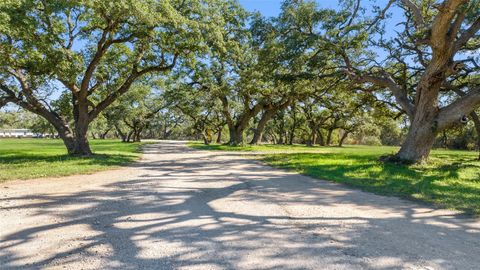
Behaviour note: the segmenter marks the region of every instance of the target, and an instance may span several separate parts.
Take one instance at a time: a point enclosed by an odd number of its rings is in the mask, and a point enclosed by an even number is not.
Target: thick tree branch
[[[466,94],[449,105],[441,109],[438,116],[438,130],[442,130],[451,126],[460,121],[464,116],[468,115],[480,106],[480,86],[466,93]]]
[[[233,127],[234,126],[234,122],[229,110],[229,102],[226,96],[225,95],[221,95],[217,98],[219,98],[222,104],[222,113],[224,116],[229,127]]]
[[[412,117],[414,114],[414,107],[412,103],[408,98],[407,93],[403,90],[401,86],[399,86],[387,73],[383,76],[365,75],[360,75],[352,74],[353,78],[359,82],[366,82],[371,83],[378,86],[384,87],[390,90],[394,96],[397,102],[409,117]]]
[[[59,81],[68,89],[72,92],[72,94],[76,96],[78,94],[79,90],[77,86],[73,83],[67,81],[61,78],[58,78]]]
[[[17,96],[14,91],[4,84],[0,82],[0,90],[7,95],[0,97],[0,102],[4,101],[13,103],[21,107],[26,110],[34,113],[39,115],[43,117],[47,120],[59,131],[63,131],[71,133],[69,129],[68,124],[63,118],[54,111],[48,109],[37,99],[33,96],[30,96],[28,102]]]
[[[415,25],[417,28],[424,27],[425,25],[424,19],[422,15],[421,10],[412,2],[408,0],[401,0],[401,1],[403,4],[410,12],[413,16],[413,20]]]
[[[106,43],[109,30],[108,31],[108,28],[102,32],[102,36],[101,37],[97,43],[97,49],[84,74],[80,87],[80,91],[84,93],[86,97],[87,93],[90,81],[97,66],[103,56],[108,48],[107,44]]]
[[[359,74],[353,67],[349,58],[345,52],[341,52],[343,58],[346,64],[347,68],[346,72],[349,77],[356,81],[361,82],[366,82],[371,83],[378,86],[384,87],[390,90],[394,96],[396,100],[401,107],[410,118],[414,115],[414,106],[408,98],[407,93],[401,86],[397,84],[389,74],[384,71],[382,76],[369,75],[365,74]]]
[[[446,53],[450,45],[449,39],[452,43],[455,37],[451,36],[448,39],[447,36],[451,34],[449,31],[450,27],[455,16],[458,12],[458,7],[466,2],[466,0],[446,0],[438,6],[439,11],[434,20],[431,29],[431,35],[430,44],[432,47],[434,54],[437,53],[441,54]]]
[[[476,33],[480,31],[480,17],[475,20],[475,21],[468,29],[464,31],[458,39],[455,44],[455,51],[457,51],[467,44],[468,40],[472,38]]]
[[[141,76],[148,73],[159,72],[164,72],[170,70],[174,68],[178,59],[178,53],[175,53],[173,57],[172,61],[170,64],[166,65],[167,64],[163,61],[158,65],[147,67],[139,71],[137,71],[139,75],[140,76]]]
[[[178,55],[175,54],[171,64],[167,65],[161,64],[157,66],[153,66],[145,68],[139,71],[135,70],[136,67],[120,87],[115,91],[111,93],[103,100],[94,107],[89,113],[89,119],[93,120],[96,117],[105,109],[117,99],[122,95],[128,91],[133,83],[140,77],[148,73],[158,72],[162,72],[170,70],[176,65]]]

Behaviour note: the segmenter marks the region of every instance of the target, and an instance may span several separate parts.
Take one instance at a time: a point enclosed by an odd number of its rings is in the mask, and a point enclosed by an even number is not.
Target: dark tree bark
[[[280,121],[278,129],[278,137],[277,144],[278,144],[282,145],[286,143],[286,134],[285,125],[284,116],[285,115],[281,114]]]
[[[126,142],[131,142],[132,134],[133,136],[134,131],[129,131],[126,137]]]
[[[229,102],[226,96],[219,96],[219,98],[222,103],[222,113],[226,120],[229,131],[229,136],[230,136],[228,144],[233,146],[242,145],[244,144],[244,132],[248,125],[249,121],[259,113],[264,106],[264,104],[260,102],[255,105],[251,108],[246,105],[242,112],[235,120],[232,116],[229,109]]]
[[[89,143],[87,134],[90,121],[88,113],[88,106],[85,104],[79,104],[74,103],[75,135],[75,142],[74,155],[84,156],[88,156],[92,155],[92,151],[91,151]]]
[[[330,128],[327,131],[326,145],[328,146],[331,145],[332,137],[332,136],[334,129]]]
[[[290,111],[291,112],[292,124],[291,128],[290,128],[288,144],[291,145],[293,145],[294,140],[295,136],[295,131],[297,127],[297,113],[296,106],[297,105],[293,104]]]
[[[479,150],[479,155],[478,159],[480,160],[480,118],[477,113],[473,112],[470,115],[471,118],[474,123],[475,128],[477,135],[477,147],[476,145],[478,152]]]
[[[321,130],[319,129],[317,132],[317,141],[316,143],[321,146],[325,146],[325,139],[323,134]]]
[[[223,126],[222,128],[218,130],[217,135],[216,143],[220,144],[222,140],[222,134]]]
[[[265,129],[266,125],[278,111],[286,109],[288,107],[292,100],[291,98],[285,98],[278,102],[279,103],[265,105],[264,108],[265,109],[259,122],[255,130],[253,139],[251,140],[250,144],[255,145],[253,144],[257,144],[262,141],[263,134]]]
[[[105,132],[100,135],[101,140],[102,139],[106,139],[107,134],[110,132],[111,128],[112,127],[108,128]]]
[[[349,134],[349,132],[348,131],[344,131],[344,133],[343,133],[341,138],[340,138],[338,146],[341,147],[343,146],[344,142],[347,138]]]
[[[266,110],[263,114],[254,132],[254,135],[250,143],[250,144],[255,145],[262,141],[263,134],[267,123],[273,117],[276,112],[276,110],[272,110],[274,109],[270,110]]]
[[[244,131],[246,127],[240,126],[241,127],[234,126],[233,128],[229,128],[229,134],[230,138],[228,144],[233,146],[242,145],[244,144]]]
[[[448,149],[448,139],[446,131],[444,129],[443,133],[442,142],[442,147],[446,149],[447,147]]]
[[[203,141],[205,145],[209,145],[210,143],[210,142],[209,138],[205,131],[202,131],[201,133]]]
[[[119,127],[118,124],[115,124],[114,126],[117,133],[120,137],[122,141],[123,142],[127,142],[127,135],[124,133],[123,132]]]
[[[135,130],[133,134],[133,142],[141,142],[141,136],[143,129],[141,128],[139,128]]]
[[[314,129],[312,129],[310,133],[310,136],[308,140],[307,141],[306,145],[310,147],[313,147],[316,141],[316,139],[317,131]]]

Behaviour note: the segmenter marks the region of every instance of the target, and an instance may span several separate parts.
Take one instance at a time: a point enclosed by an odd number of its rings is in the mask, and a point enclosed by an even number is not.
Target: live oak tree
[[[211,97],[220,102],[220,111],[225,121],[229,131],[229,145],[240,145],[244,143],[244,132],[249,127],[251,120],[263,110],[270,102],[269,87],[261,77],[261,73],[257,73],[252,67],[248,67],[244,62],[231,64],[219,58],[212,58],[208,65],[197,65],[196,70],[192,73],[191,82],[198,90],[209,92]]]
[[[469,118],[473,123],[477,139],[476,140],[476,145],[478,152],[479,150],[479,155],[478,159],[480,160],[480,117],[477,108],[476,112],[475,110],[473,111],[469,114]],[[455,94],[461,97],[465,96],[466,94],[465,92],[461,90],[461,87],[456,86],[451,89]]]
[[[480,2],[463,0],[428,1],[390,0],[385,7],[376,8],[370,17],[364,12],[367,7],[359,0],[343,1],[345,8],[339,11],[318,9],[312,1],[291,1],[286,11],[304,19],[290,24],[293,34],[289,35],[312,43],[305,52],[309,53],[328,50],[339,57],[338,66],[355,83],[380,86],[389,91],[378,95],[391,96],[400,109],[409,117],[410,122],[409,131],[400,150],[392,159],[410,162],[421,162],[427,159],[437,134],[461,122],[480,105],[480,89],[478,57],[480,46]],[[392,22],[388,20],[388,10],[395,7],[403,10],[404,16],[393,36],[387,35],[384,28],[387,23],[392,28]],[[443,93],[456,88],[461,89],[466,94],[448,103],[444,103]],[[387,56],[378,57],[379,51]],[[310,61],[313,67],[316,61]]]
[[[149,83],[145,81],[140,81],[131,86],[131,90],[123,95],[108,108],[103,113],[109,126],[116,129],[117,132],[124,142],[137,142],[141,141],[142,132],[148,129],[155,117],[159,112],[167,107],[167,105],[161,94],[162,90],[158,89],[154,80]]]
[[[332,144],[335,133],[341,133],[338,143],[342,146],[348,135],[353,133],[362,126],[362,121],[366,116],[370,114],[371,109],[375,102],[370,95],[352,87],[348,81],[345,81],[319,87],[318,84],[312,94],[299,102],[299,108],[301,108],[309,131],[309,135],[306,142],[309,147],[318,144],[323,146]]]
[[[43,1],[39,0],[21,0],[17,1],[3,1],[0,5],[0,103],[11,102],[48,120],[54,127],[64,142],[69,154],[78,155],[88,155],[92,153],[88,144],[87,133],[89,124],[103,111],[121,96],[127,92],[136,81],[149,75],[162,74],[171,70],[180,59],[187,61],[197,52],[201,52],[209,36],[213,40],[218,34],[217,25],[210,22],[214,21],[220,23],[223,15],[216,9],[217,4],[228,5],[227,1],[203,0],[140,1],[62,0]],[[67,89],[72,109],[73,125],[51,106],[50,101],[55,100],[55,94],[49,91],[52,87],[57,89]]]
[[[331,14],[328,12],[315,14],[315,4],[301,1],[286,1],[282,6],[282,13],[279,17],[268,20],[257,18],[251,28],[259,53],[265,77],[272,81],[275,90],[288,98],[289,102],[275,107],[283,109],[294,103],[298,103],[298,107],[302,109],[303,115],[306,121],[308,132],[306,143],[311,146],[318,142],[322,145],[330,144],[333,132],[343,126],[356,110],[349,107],[353,102],[357,93],[351,87],[351,82],[347,81],[333,61],[335,56],[329,50],[323,47],[312,50],[318,43],[312,32],[315,28],[312,20],[317,19],[322,20]],[[296,119],[292,119],[292,125],[289,132],[290,142],[292,142],[297,126]],[[349,131],[353,133],[353,125],[348,125]],[[346,137],[349,132],[344,132]],[[268,115],[266,110],[264,115]]]
[[[186,119],[173,108],[168,108],[159,112],[153,120],[147,129],[145,133],[149,138],[159,138],[163,139],[180,138],[187,138],[191,134],[185,131]]]
[[[381,37],[376,40],[374,36],[369,41],[385,49],[390,53],[384,65],[374,64],[366,68],[356,68],[355,64],[349,63],[348,52],[344,54],[345,63],[351,77],[357,80],[382,86],[391,91],[402,110],[410,117],[410,128],[404,143],[394,158],[404,161],[413,162],[420,162],[427,159],[437,134],[455,125],[459,124],[480,105],[480,82],[477,77],[480,69],[477,63],[480,46],[480,3],[476,1],[448,0],[437,3],[428,1],[420,1],[416,2],[408,1],[397,1],[398,5],[405,11],[405,22],[403,22],[403,32],[391,40]],[[459,88],[466,93],[449,103],[443,102],[442,92]]]
[[[196,58],[195,64],[187,63],[182,63],[175,72],[170,84],[178,84],[173,86],[173,93],[177,95],[177,102],[171,103],[194,123],[194,128],[205,138],[209,137],[204,133],[211,128],[205,122],[212,122],[213,118],[223,118],[219,123],[224,122],[228,126],[230,138],[229,144],[242,144],[244,140],[244,133],[250,122],[262,109],[269,95],[265,90],[262,74],[256,70],[257,64],[257,55],[252,46],[252,41],[247,26],[248,13],[237,4],[233,3],[229,5],[219,6],[219,13],[224,14],[223,20],[215,23],[221,25],[215,33],[216,39],[207,40],[208,49],[206,54]],[[221,106],[218,110],[212,110],[214,104]],[[220,124],[215,132],[221,133]]]
[[[229,131],[229,144],[234,145],[244,144],[244,133],[253,118],[260,113],[267,104],[270,97],[269,89],[270,85],[263,77],[263,73],[259,71],[258,56],[257,52],[253,49],[251,36],[246,26],[247,13],[239,7],[234,14],[230,11],[229,20],[222,32],[222,44],[211,44],[208,55],[198,60],[194,67],[185,67],[185,71],[181,79],[191,86],[192,91],[209,93],[203,96],[217,100],[220,104],[220,111]]]
[[[320,129],[323,125],[332,115],[320,105],[315,98],[309,98],[301,102],[299,107],[301,108],[305,118],[307,124],[308,130],[309,135],[306,141],[307,146],[312,146],[317,143],[323,146],[326,144],[324,136]]]
[[[291,44],[282,40],[282,28],[276,26],[282,22],[277,18],[265,19],[256,14],[252,18],[250,30],[252,34],[252,45],[257,55],[257,62],[255,66],[255,71],[261,73],[261,77],[263,81],[269,84],[269,88],[262,90],[269,95],[267,100],[263,106],[261,115],[257,122],[252,139],[250,144],[258,144],[262,139],[265,128],[268,122],[280,111],[286,110],[289,106],[304,98],[314,94],[316,84],[326,84],[326,82],[318,79],[318,73],[311,73],[305,72],[304,64],[307,59],[292,52],[288,49]]]
[[[208,91],[194,83],[183,82],[176,77],[173,77],[166,90],[163,94],[163,98],[169,105],[171,107],[190,120],[190,125],[194,132],[194,135],[199,136],[203,139],[204,144],[209,145],[213,139],[213,133],[221,133],[226,123],[221,112],[220,102]]]
[[[39,119],[33,114],[19,110],[13,110],[9,111],[0,111],[0,129],[15,129],[29,127],[36,125]]]
[[[277,112],[284,110],[296,99],[288,90],[284,90],[282,94],[278,96],[274,96],[267,102],[264,104],[263,111],[255,128],[254,129],[254,133],[250,144],[254,145],[260,143],[262,140],[265,129],[267,124],[273,117]],[[277,88],[277,90],[282,90],[282,88]]]
[[[109,124],[105,117],[99,116],[89,125],[89,130],[90,136],[94,139],[106,139],[108,135],[113,128],[113,126]]]

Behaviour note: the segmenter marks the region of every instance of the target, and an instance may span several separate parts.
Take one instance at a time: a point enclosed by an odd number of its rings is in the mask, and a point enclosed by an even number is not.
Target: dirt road
[[[0,183],[0,269],[439,269],[480,269],[480,221],[457,217],[454,212],[434,209],[396,198],[379,196],[271,168],[234,153],[197,151],[186,147],[180,142],[164,142],[147,146],[143,160],[125,169],[82,176]]]

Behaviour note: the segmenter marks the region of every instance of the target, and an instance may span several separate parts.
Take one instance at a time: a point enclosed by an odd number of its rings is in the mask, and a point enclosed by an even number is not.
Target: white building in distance
[[[37,136],[33,132],[28,129],[0,129],[0,138],[31,138]]]

